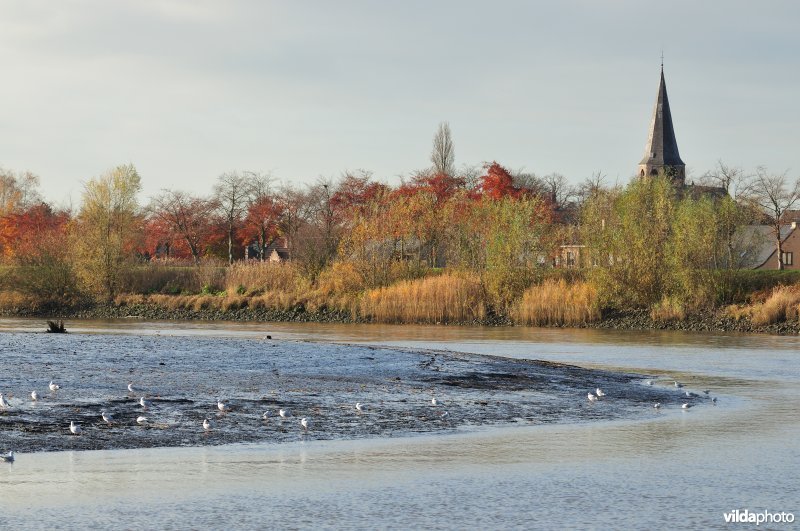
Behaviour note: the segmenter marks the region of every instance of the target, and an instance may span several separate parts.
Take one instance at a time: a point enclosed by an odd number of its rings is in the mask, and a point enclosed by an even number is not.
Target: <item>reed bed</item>
[[[567,283],[564,279],[559,280],[546,280],[542,283],[528,288],[523,294],[521,299],[512,307],[512,318],[519,324],[535,326],[562,325],[576,325],[600,320],[601,314],[598,304],[596,289],[590,284],[586,282]]]
[[[359,315],[376,322],[389,323],[467,323],[483,319],[487,315],[483,294],[478,277],[471,275],[444,274],[439,276],[400,282],[389,286],[367,291],[360,300]]]
[[[685,305],[677,297],[664,297],[661,301],[652,307],[650,313],[651,318],[655,321],[669,322],[670,321],[680,321],[685,319],[687,315]]]

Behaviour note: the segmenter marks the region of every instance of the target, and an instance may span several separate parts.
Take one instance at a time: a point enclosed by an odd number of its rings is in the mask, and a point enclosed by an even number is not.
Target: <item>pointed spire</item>
[[[672,120],[663,69],[663,54],[662,59],[660,82],[657,97],[649,130],[649,135],[644,156],[640,164],[640,175],[649,175],[663,170],[671,173],[682,180],[685,173],[685,164],[681,159],[679,153]]]

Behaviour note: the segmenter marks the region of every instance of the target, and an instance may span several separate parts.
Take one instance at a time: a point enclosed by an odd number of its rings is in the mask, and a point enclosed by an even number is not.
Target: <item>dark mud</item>
[[[688,401],[705,408],[710,402],[702,397],[685,398],[683,392],[666,385],[644,386],[643,375],[608,372],[546,362],[504,359],[487,356],[318,343],[218,338],[74,334],[1,333],[2,366],[0,389],[11,402],[11,407],[0,411],[0,450],[30,451],[212,445],[228,443],[387,437],[497,425],[583,422],[658,415],[651,405],[658,400],[667,410]],[[587,395],[599,386],[609,395],[596,403],[587,402]],[[226,399],[233,410],[225,414],[217,410],[217,399]],[[80,424],[84,432],[77,437],[69,433],[70,420]],[[280,420],[277,409],[290,408],[294,417]],[[116,419],[109,426],[99,417],[104,409]],[[138,403],[139,396],[146,396],[153,404],[145,411]],[[311,428],[304,433],[298,419],[308,416]],[[54,393],[47,389],[51,378],[63,387]],[[203,418],[210,418],[213,428],[207,433],[202,427]],[[148,416],[148,425],[137,425],[137,416]],[[362,414],[354,408],[357,401],[368,405]],[[33,403],[30,394],[35,388],[42,398]],[[126,391],[129,381],[138,389],[136,393]],[[260,419],[265,410],[271,418]],[[434,396],[441,404],[431,405]]]

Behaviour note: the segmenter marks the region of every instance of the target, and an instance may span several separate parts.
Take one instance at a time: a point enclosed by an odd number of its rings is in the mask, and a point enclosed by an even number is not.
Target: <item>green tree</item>
[[[110,300],[119,292],[126,273],[131,264],[141,222],[137,195],[141,189],[140,177],[134,165],[123,165],[113,169],[86,184],[81,209],[71,236],[78,275],[90,292]]]

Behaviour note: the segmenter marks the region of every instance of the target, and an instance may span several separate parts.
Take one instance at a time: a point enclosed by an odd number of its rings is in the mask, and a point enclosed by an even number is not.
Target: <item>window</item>
[[[784,265],[793,265],[793,252],[783,252],[782,255],[782,261]]]

